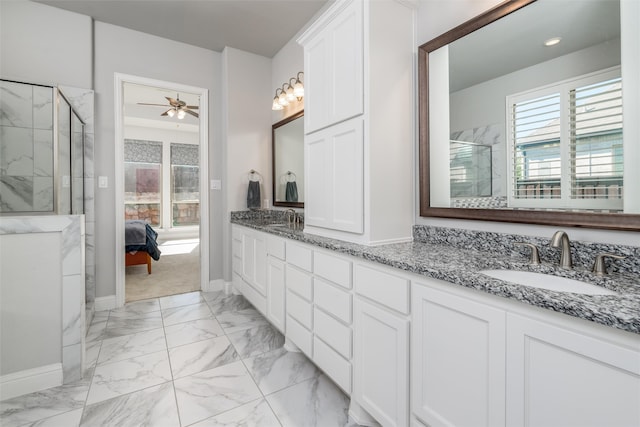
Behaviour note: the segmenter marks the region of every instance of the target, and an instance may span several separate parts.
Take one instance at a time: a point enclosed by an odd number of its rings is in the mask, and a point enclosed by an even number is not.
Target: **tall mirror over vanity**
[[[273,206],[304,208],[304,111],[301,111],[272,125],[272,136]]]
[[[428,216],[632,230],[640,230],[640,174],[636,171],[640,158],[638,123],[638,82],[640,74],[637,25],[621,9],[636,6],[625,0],[515,0],[502,3],[489,11],[422,45],[419,51],[420,153],[420,215]]]

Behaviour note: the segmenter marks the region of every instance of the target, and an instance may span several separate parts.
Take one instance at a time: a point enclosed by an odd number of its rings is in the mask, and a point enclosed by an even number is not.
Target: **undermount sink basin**
[[[488,276],[521,285],[550,290],[562,292],[566,292],[589,295],[617,295],[617,292],[592,284],[572,279],[546,274],[526,271],[514,270],[485,270],[479,272]]]

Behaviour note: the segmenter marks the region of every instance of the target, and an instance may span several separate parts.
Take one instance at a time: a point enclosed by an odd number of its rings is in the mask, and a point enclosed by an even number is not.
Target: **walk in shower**
[[[84,213],[84,194],[85,124],[60,88],[5,80],[0,80],[0,214],[6,215],[27,214],[56,214],[63,215]]]

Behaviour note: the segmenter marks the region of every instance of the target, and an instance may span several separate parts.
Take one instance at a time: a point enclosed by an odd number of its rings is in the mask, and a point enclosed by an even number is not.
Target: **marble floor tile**
[[[94,341],[98,341],[104,339],[105,331],[107,326],[108,320],[98,320],[94,318],[94,319],[87,332],[85,340],[88,343]]]
[[[165,327],[166,340],[169,348],[192,343],[216,337],[224,334],[224,332],[216,319],[210,318],[212,319],[201,319],[177,324]]]
[[[180,379],[174,381],[180,417],[182,424],[187,425],[197,422],[252,401],[262,397],[260,392],[242,363],[239,361]]]
[[[136,316],[147,313],[156,311],[160,311],[161,308],[158,298],[152,299],[137,301],[125,304],[124,306],[117,309],[111,310],[111,316],[118,317],[125,317]]]
[[[93,341],[89,342],[86,342],[85,347],[85,369],[94,367],[96,365],[102,343],[102,341]]]
[[[75,383],[60,386],[6,400],[0,402],[0,425],[5,426],[20,426],[78,409],[83,407],[89,388],[89,381],[82,380]]]
[[[136,391],[172,380],[168,357],[166,351],[159,352],[98,366],[95,370],[86,404],[91,404]]]
[[[110,338],[133,334],[163,327],[163,322],[160,311],[140,315],[143,317],[128,317],[124,318],[110,317],[106,328],[102,334],[102,339]]]
[[[280,348],[284,345],[285,338],[278,330],[268,324],[232,333],[227,335],[229,339],[237,351],[241,358],[245,358],[254,356]]]
[[[216,316],[225,312],[232,311],[238,311],[253,308],[247,299],[241,295],[230,294],[228,295],[223,292],[216,292],[215,295],[207,295],[204,297],[213,312]]]
[[[83,409],[81,408],[58,415],[40,420],[36,422],[23,426],[25,427],[79,427],[81,418],[82,417]]]
[[[97,362],[98,366],[108,363],[127,359],[164,350],[167,348],[164,330],[163,328],[159,328],[130,335],[106,339],[102,341],[102,345]]]
[[[169,349],[169,355],[173,377],[177,378],[190,375],[234,362],[239,359],[238,353],[226,336],[222,336]]]
[[[191,427],[236,427],[240,426],[247,427],[281,427],[280,423],[268,404],[264,399],[258,399],[213,417],[207,419],[192,425]]]
[[[345,394],[324,375],[321,375],[267,396],[266,398],[274,412],[284,427],[320,427],[331,426],[342,427],[348,425],[349,421],[348,415],[349,399]]]
[[[283,348],[259,355],[255,357],[243,360],[246,367],[263,394],[267,395],[320,375],[321,371],[302,353],[296,352],[288,352]]]
[[[266,324],[269,324],[264,317],[258,311],[253,308],[252,308],[242,310],[225,312],[215,317],[227,334],[246,329]]]
[[[168,427],[173,426],[180,427],[174,391],[172,383],[168,382],[157,386],[152,387],[87,406],[82,417],[81,426],[92,427],[98,426],[105,427],[109,426],[118,427],[132,427],[145,426],[154,427],[159,426]]]
[[[167,326],[173,325],[184,322],[201,319],[209,318],[213,318],[213,315],[209,307],[206,303],[202,302],[197,304],[189,305],[162,310],[162,314],[164,321],[164,325]]]
[[[193,292],[169,296],[159,298],[161,309],[164,310],[170,308],[196,304],[201,303],[206,301],[205,300],[199,291]]]

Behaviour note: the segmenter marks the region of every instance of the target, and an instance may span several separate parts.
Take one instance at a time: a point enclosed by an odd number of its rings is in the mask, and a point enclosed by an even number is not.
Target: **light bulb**
[[[183,120],[186,114],[184,110],[179,110],[177,114],[178,119],[182,120],[182,118]]]
[[[283,108],[283,106],[279,104],[278,99],[278,97],[274,97],[273,103],[272,106],[272,110],[282,110]]]
[[[167,111],[167,115],[172,118],[175,114],[175,110],[173,109]]]
[[[289,87],[286,92],[286,97],[289,102],[293,102],[295,100],[296,96],[294,95],[294,91],[293,87],[289,85]]]
[[[294,86],[293,94],[299,101],[304,95],[304,89],[303,84],[299,81],[297,81]]]
[[[289,105],[289,101],[288,101],[284,92],[280,94],[278,98],[278,102],[281,106],[285,106]]]

